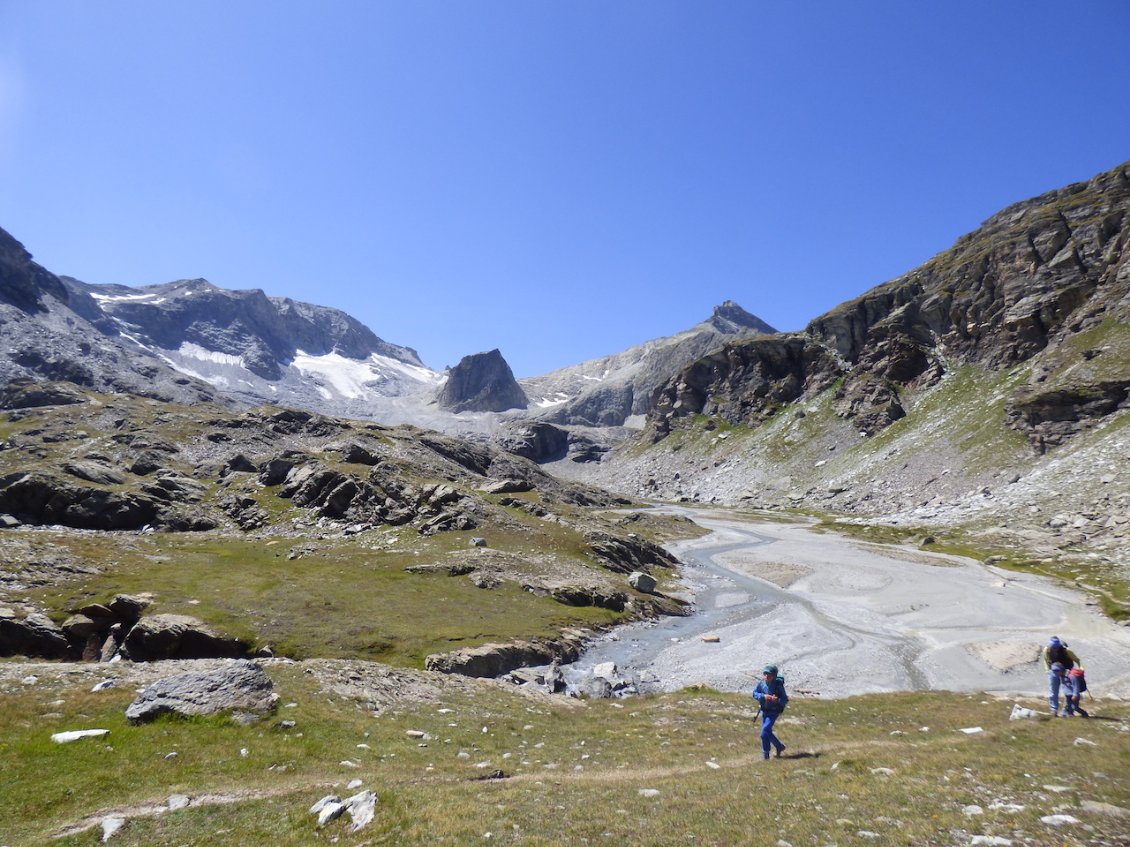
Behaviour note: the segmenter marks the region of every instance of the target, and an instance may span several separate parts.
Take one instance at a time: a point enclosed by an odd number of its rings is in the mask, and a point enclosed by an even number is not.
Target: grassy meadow
[[[728,845],[968,845],[976,835],[1008,839],[1013,845],[1125,845],[1130,834],[1130,705],[1093,702],[1092,718],[1007,720],[1013,703],[976,694],[942,692],[867,696],[835,701],[795,698],[777,728],[787,747],[785,758],[761,761],[751,698],[701,689],[620,701],[579,701],[520,693],[503,684],[417,675],[429,690],[376,705],[328,686],[324,669],[276,660],[267,665],[282,704],[275,714],[247,727],[224,718],[168,719],[131,727],[122,714],[135,693],[128,685],[91,693],[89,680],[44,672],[35,684],[9,684],[0,720],[0,842],[6,845],[86,845],[100,842],[102,818],[118,814],[127,820],[111,843],[160,847],[238,843],[244,847],[317,844]],[[352,795],[352,779],[379,795],[375,821],[353,833],[347,816],[318,829],[308,807],[326,794]],[[50,741],[51,732],[93,727],[110,729],[109,735],[61,745]],[[191,798],[188,808],[157,813],[174,794]],[[1040,820],[1058,813],[1077,820],[1058,828]],[[348,681],[350,662],[328,672]]]

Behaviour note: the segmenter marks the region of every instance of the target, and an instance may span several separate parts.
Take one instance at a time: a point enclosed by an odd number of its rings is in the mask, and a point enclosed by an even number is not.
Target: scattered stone
[[[104,843],[110,840],[125,824],[125,819],[121,817],[106,817],[101,821],[102,834],[102,842]]]
[[[1035,710],[1020,706],[1019,704],[1014,704],[1008,720],[1031,719],[1039,718],[1042,714]]]
[[[660,791],[656,789],[650,788],[643,788],[638,790],[639,796],[647,798],[654,798],[660,796]]]
[[[633,571],[628,578],[629,584],[639,592],[649,594],[654,593],[657,586],[657,582],[654,577],[641,571]]]
[[[968,735],[977,734],[984,732],[983,728],[978,726],[978,727],[963,728],[958,731]]]
[[[1022,812],[1027,808],[1023,805],[1007,803],[999,801],[995,801],[988,806],[991,811],[1003,812],[1009,814],[1014,814]]]
[[[126,718],[134,723],[150,720],[162,714],[172,712],[184,715],[205,715],[227,710],[258,713],[274,710],[278,699],[270,679],[260,666],[248,660],[239,660],[210,671],[180,674],[160,680],[146,688],[126,710]]]
[[[1098,746],[1096,743],[1088,739],[1080,737],[1077,737],[1072,744],[1075,746]]]
[[[346,806],[337,795],[328,795],[317,802],[310,808],[309,813],[317,815],[317,826],[321,827],[330,821],[337,818],[346,810]]]
[[[1130,818],[1130,810],[1116,805],[1096,801],[1086,800],[1080,801],[1080,808],[1084,811],[1119,818]]]
[[[874,775],[888,776],[892,776],[896,773],[893,769],[885,767],[879,767],[870,769],[870,773]]]
[[[1041,822],[1049,826],[1058,827],[1080,823],[1080,820],[1071,815],[1063,814],[1055,814],[1047,816],[1040,817]]]
[[[610,681],[618,677],[618,668],[614,662],[609,661],[598,664],[592,668],[592,673],[594,677],[601,677]]]
[[[701,641],[707,643],[720,643],[720,636],[713,634],[707,634],[700,637]]]
[[[962,811],[964,815],[968,817],[979,816],[984,814],[984,810],[981,806],[973,804],[975,805],[968,805],[963,807]]]
[[[167,806],[169,810],[174,811],[186,808],[190,805],[191,799],[186,795],[180,794],[170,795],[167,801]]]
[[[478,548],[482,548],[487,546],[486,539],[482,537],[472,537],[470,540],[470,546]]]
[[[363,786],[363,780],[358,778],[350,781],[347,785],[347,789],[354,790]]]
[[[974,835],[971,840],[971,845],[987,845],[987,847],[1011,847],[1013,841],[1010,839],[998,836]]]
[[[375,807],[377,800],[377,795],[371,791],[363,791],[346,799],[344,805],[350,815],[352,822],[348,832],[356,832],[372,821],[375,815]]]
[[[107,679],[98,683],[92,687],[91,692],[97,692],[113,688],[117,686],[117,680],[113,679]]]
[[[56,743],[61,744],[69,743],[87,737],[100,737],[109,734],[110,730],[106,729],[88,729],[86,730],[78,730],[55,733],[51,735],[51,740]]]

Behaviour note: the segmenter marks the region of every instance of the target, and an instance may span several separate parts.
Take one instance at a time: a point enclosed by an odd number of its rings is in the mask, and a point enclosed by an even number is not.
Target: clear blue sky
[[[921,263],[1009,203],[1094,175],[1130,158],[1130,4],[1124,0],[1018,0],[737,2],[549,0],[359,0],[352,2],[85,0],[0,0],[0,222],[50,270],[96,283],[151,284],[192,277],[345,309],[388,341],[415,347],[428,365],[440,369],[465,355],[499,346],[519,377],[534,375],[688,328],[728,298],[785,331]]]

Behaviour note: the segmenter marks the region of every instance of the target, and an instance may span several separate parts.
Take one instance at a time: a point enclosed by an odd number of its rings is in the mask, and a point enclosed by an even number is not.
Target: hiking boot
[[[776,758],[781,758],[782,754],[786,747],[785,745],[781,745],[781,746],[777,748],[775,754]]]

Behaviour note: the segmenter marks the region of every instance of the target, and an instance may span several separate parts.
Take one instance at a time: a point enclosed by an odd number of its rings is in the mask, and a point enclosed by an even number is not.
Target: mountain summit
[[[652,340],[618,353],[520,381],[533,406],[541,409],[537,417],[553,423],[592,426],[621,426],[634,416],[643,416],[651,410],[653,391],[685,366],[732,340],[777,333],[775,329],[730,299],[715,308],[709,318],[689,329],[672,336]]]

